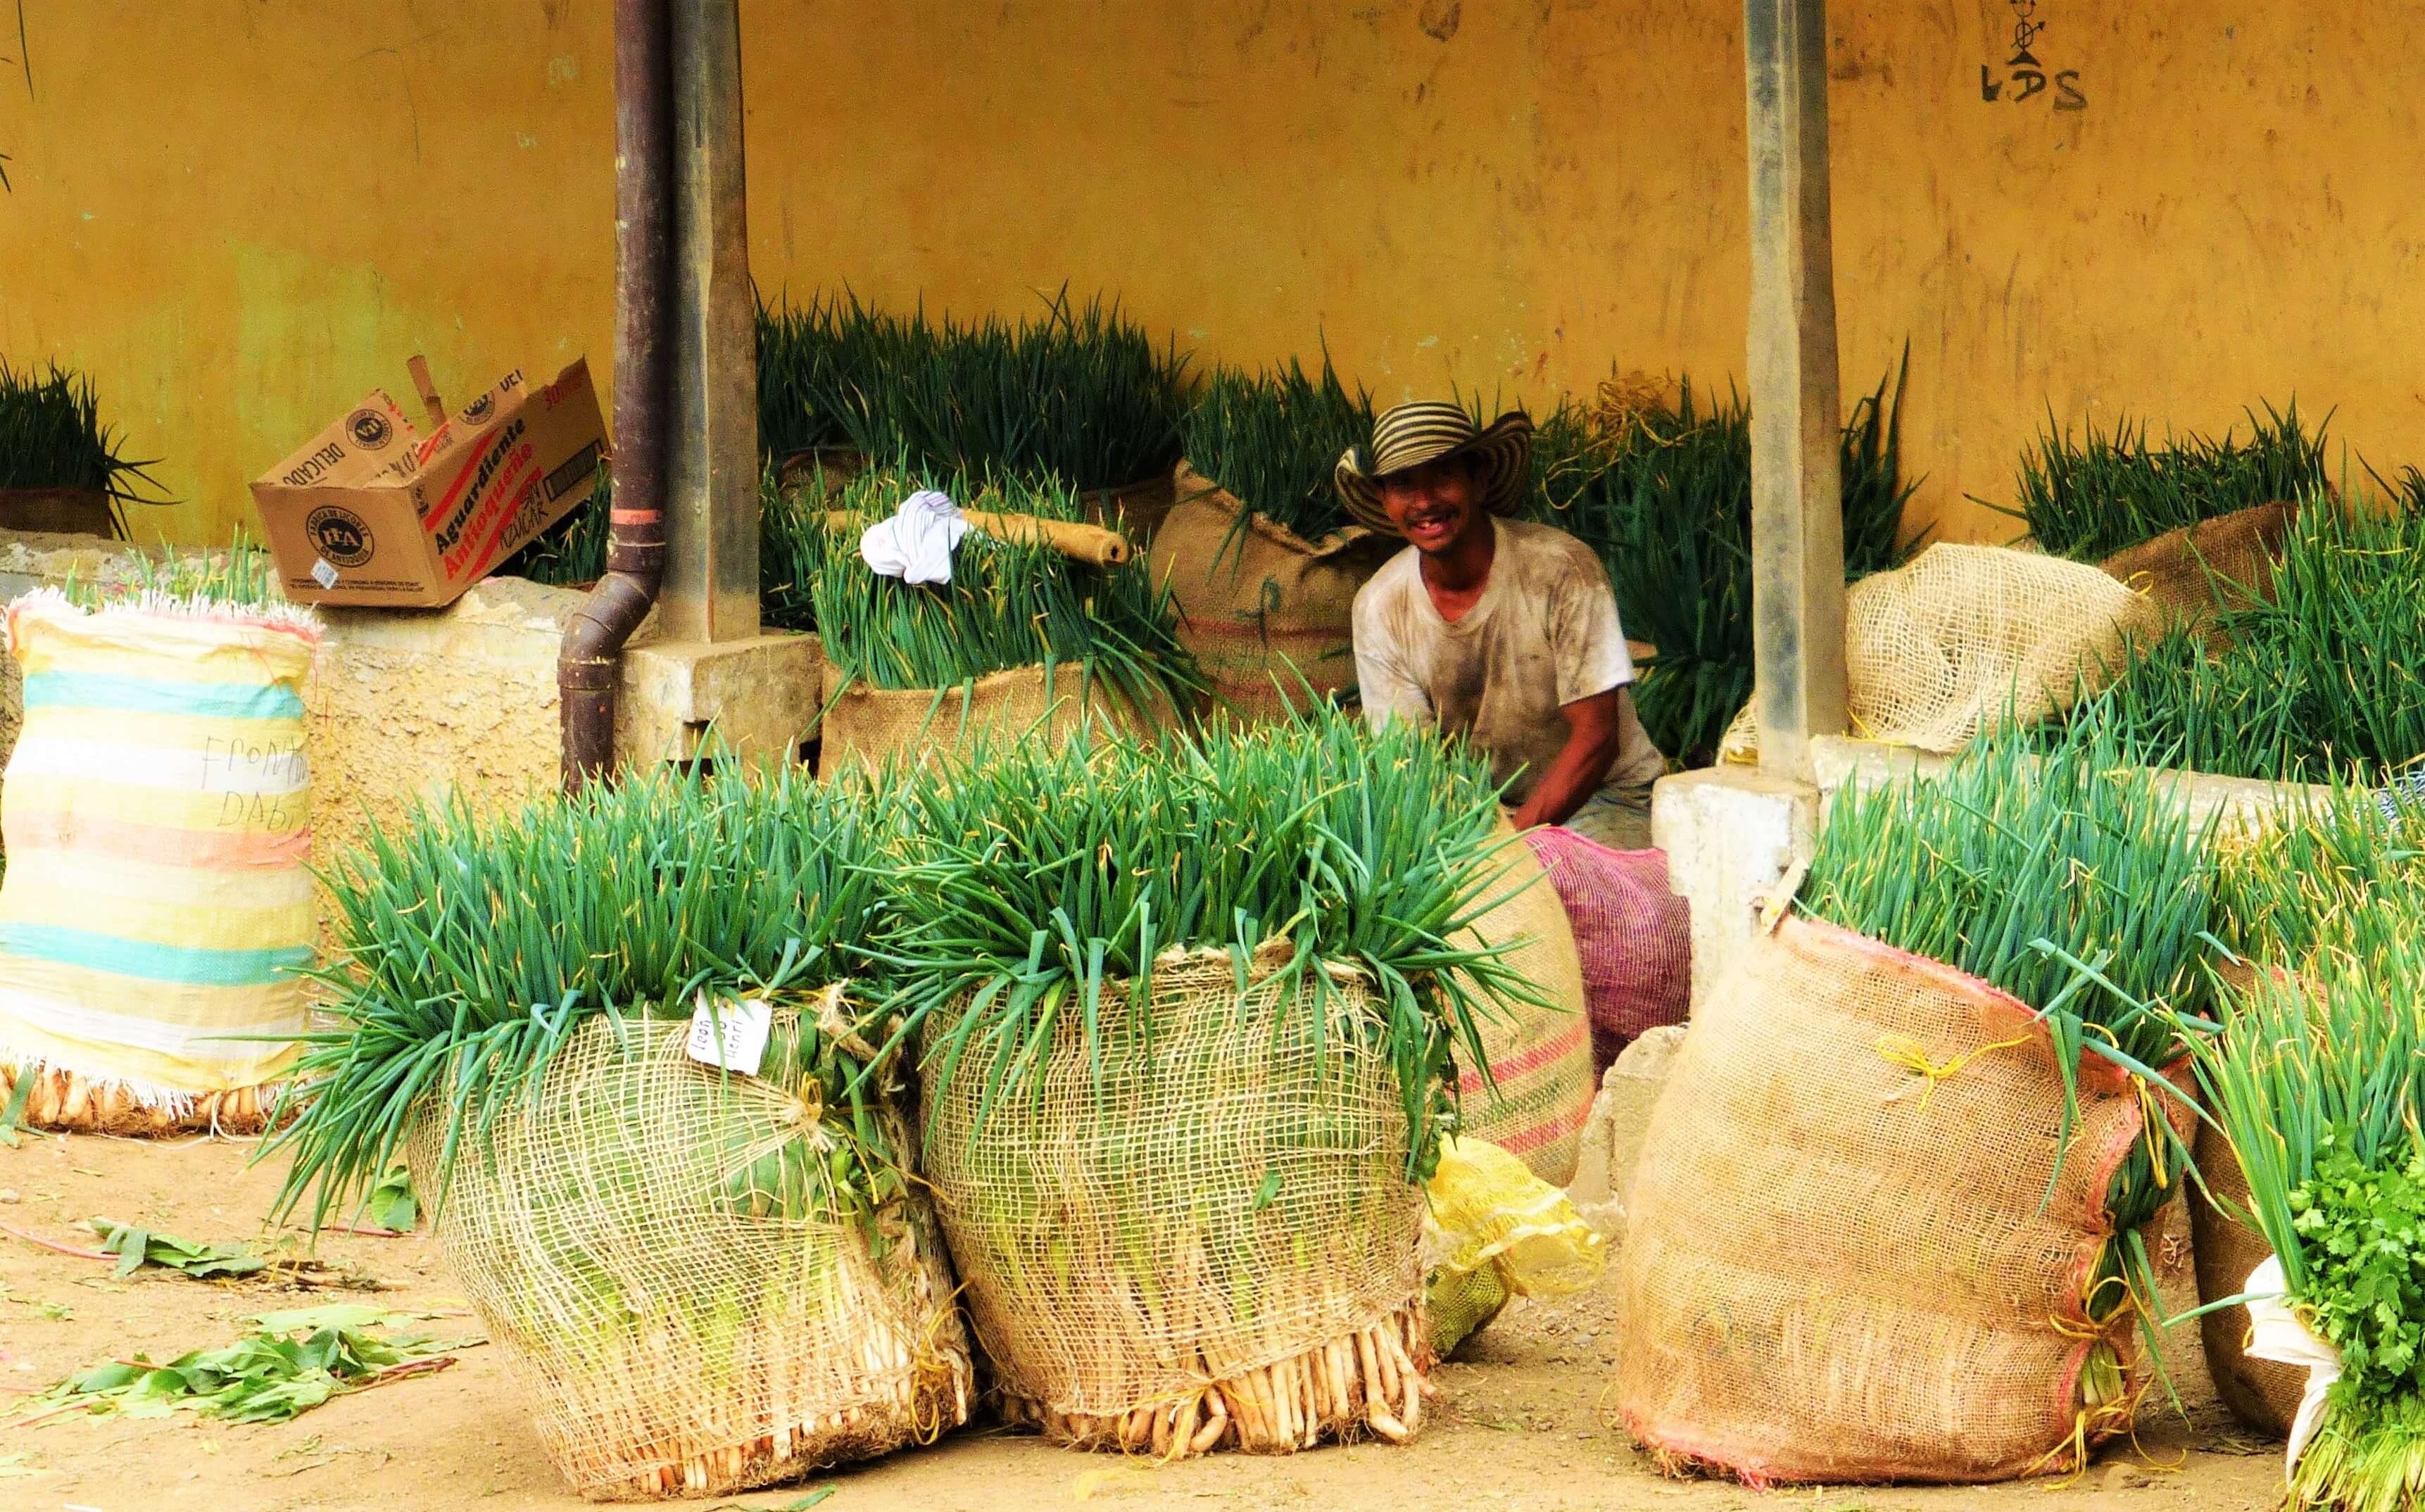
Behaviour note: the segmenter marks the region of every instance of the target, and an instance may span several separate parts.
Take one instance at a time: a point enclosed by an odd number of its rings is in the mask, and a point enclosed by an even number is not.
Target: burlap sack
[[[1343,691],[1357,683],[1352,646],[1352,609],[1356,592],[1404,543],[1360,525],[1350,525],[1311,543],[1256,513],[1238,530],[1241,502],[1181,462],[1176,473],[1177,502],[1154,535],[1148,557],[1156,585],[1169,582],[1181,615],[1179,638],[1196,655],[1215,695],[1252,718],[1285,714],[1304,680],[1318,695]]]
[[[1516,1155],[1536,1177],[1561,1187],[1572,1179],[1580,1149],[1580,1135],[1595,1090],[1590,1023],[1577,942],[1557,892],[1530,844],[1516,844],[1498,853],[1507,872],[1490,886],[1492,894],[1521,888],[1479,921],[1473,932],[1486,943],[1530,941],[1509,958],[1514,969],[1550,1001],[1550,1007],[1505,1002],[1502,1017],[1480,1026],[1496,1090],[1474,1066],[1460,1070],[1460,1093],[1465,1133]]]
[[[1378,1049],[1377,1010],[1357,976],[1338,970],[1325,1037],[1317,1044],[1309,1004],[1282,1004],[1267,960],[1258,962],[1243,996],[1226,953],[1164,956],[1140,1013],[1123,981],[1103,989],[1099,1084],[1078,1012],[1059,1015],[1037,1081],[1004,1091],[979,1123],[988,1082],[984,1056],[971,1053],[950,1075],[939,1052],[949,1025],[925,1030],[926,1164],[977,1334],[998,1375],[1006,1417],[1080,1447],[1144,1449],[1170,1457],[1229,1446],[1275,1454],[1372,1432],[1399,1440],[1419,1427],[1430,1334],[1421,1310],[1420,1190],[1405,1176],[1408,1134],[1395,1070]]]
[[[824,670],[817,773],[827,779],[854,766],[882,767],[889,760],[911,764],[929,756],[965,756],[984,746],[1041,739],[1057,748],[1084,729],[1142,737],[1170,718],[1167,707],[1143,715],[1106,682],[1079,666],[1030,666],[980,677],[966,688],[891,690],[854,681],[845,688],[843,671],[828,660]]]
[[[1683,1023],[1690,1008],[1691,969],[1690,902],[1670,891],[1667,857],[1663,850],[1617,851],[1560,827],[1533,830],[1525,838],[1547,869],[1561,900],[1576,944],[1591,1033],[1594,1085],[1630,1041],[1652,1027]]]
[[[1161,527],[1176,500],[1176,474],[1166,473],[1116,488],[1086,491],[1081,494],[1081,503],[1088,522],[1119,531],[1131,540],[1142,545],[1150,541]]]
[[[2163,621],[2196,625],[2225,610],[2270,599],[2272,563],[2297,507],[2279,501],[2236,511],[2166,533],[2105,559],[2099,569],[2147,599]]]
[[[755,1216],[741,1203],[761,1190],[756,1170],[780,1157],[823,1161],[833,1138],[820,1113],[772,1083],[723,1074],[688,1057],[686,1023],[599,1018],[579,1029],[551,1063],[535,1095],[497,1120],[488,1144],[462,1151],[437,1211],[436,1232],[447,1261],[531,1400],[542,1446],[570,1486],[592,1501],[730,1493],[932,1439],[967,1420],[972,1368],[939,1234],[923,1195],[888,1200],[864,1219]],[[439,1120],[423,1118],[410,1153],[416,1185],[437,1192]],[[888,1137],[906,1153],[911,1134],[892,1117]]]
[[[1865,578],[1847,589],[1846,651],[1851,732],[1856,736],[1949,754],[2005,719],[2025,725],[2069,708],[2080,693],[2099,691],[2123,668],[2126,637],[2150,638],[2162,625],[2157,606],[2094,566],[2009,548],[1937,543],[1903,568]],[[1759,741],[1752,708],[1747,706],[1729,728],[1719,748],[1721,761],[1756,760]]]
[[[2305,1387],[2305,1372],[2301,1368],[2249,1357],[2245,1351],[2251,1327],[2246,1308],[2238,1306],[2203,1315],[2199,1321],[2208,1366],[2219,1396],[2241,1423],[2272,1437],[2286,1438]],[[2272,1247],[2254,1230],[2226,1214],[2192,1183],[2191,1198],[2192,1247],[2201,1305],[2243,1294],[2252,1272],[2272,1254]],[[2216,1198],[2245,1207],[2249,1196],[2245,1177],[2227,1138],[2203,1124],[2196,1137],[2195,1157],[2200,1174]]]
[[[2075,1447],[2128,1426],[2130,1413],[2083,1409],[2081,1377],[2095,1349],[2128,1368],[2134,1348],[2128,1312],[2091,1322],[2081,1297],[2111,1229],[2104,1203],[2111,1178],[2144,1129],[2139,1100],[2092,1057],[2080,1066],[2080,1118],[2055,1182],[2064,1088],[2044,1032],[2020,1002],[1960,972],[1823,924],[1792,919],[1759,937],[1694,1014],[1651,1117],[1619,1266],[1617,1403],[1630,1430],[1663,1461],[1719,1469],[1751,1483],[1979,1482],[2073,1468]],[[1920,1055],[1938,1076],[1910,1069]]]

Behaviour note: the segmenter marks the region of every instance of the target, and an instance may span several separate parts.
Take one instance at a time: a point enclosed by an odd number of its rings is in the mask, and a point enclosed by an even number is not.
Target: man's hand
[[[1604,782],[1618,755],[1623,701],[1629,695],[1629,688],[1622,686],[1560,707],[1570,730],[1566,743],[1541,775],[1530,797],[1517,812],[1513,823],[1520,829],[1542,824],[1559,824],[1571,817]]]

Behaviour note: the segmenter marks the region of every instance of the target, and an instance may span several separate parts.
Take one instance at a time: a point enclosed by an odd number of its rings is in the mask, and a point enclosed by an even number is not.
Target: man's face
[[[1387,517],[1410,543],[1428,555],[1445,552],[1481,522],[1484,481],[1478,460],[1468,455],[1439,459],[1389,475],[1380,479],[1380,498]]]

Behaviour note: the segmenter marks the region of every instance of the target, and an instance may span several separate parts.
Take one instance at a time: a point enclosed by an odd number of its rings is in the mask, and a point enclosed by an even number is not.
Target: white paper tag
[[[754,1078],[761,1069],[771,1028],[771,1005],[763,1000],[720,1000],[711,1008],[705,989],[699,991],[686,1048],[692,1059]]]
[[[337,570],[323,558],[316,558],[310,573],[324,590],[331,590],[336,587],[340,575]]]

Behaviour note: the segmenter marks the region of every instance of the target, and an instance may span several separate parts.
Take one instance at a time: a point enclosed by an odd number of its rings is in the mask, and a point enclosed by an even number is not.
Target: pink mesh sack
[[[1689,1009],[1691,976],[1690,914],[1688,901],[1669,892],[1667,857],[1662,849],[1617,852],[1564,828],[1533,828],[1524,838],[1548,873],[1566,909],[1580,957],[1597,1071],[1604,1071],[1629,1041],[1649,1028],[1684,1022]]]

